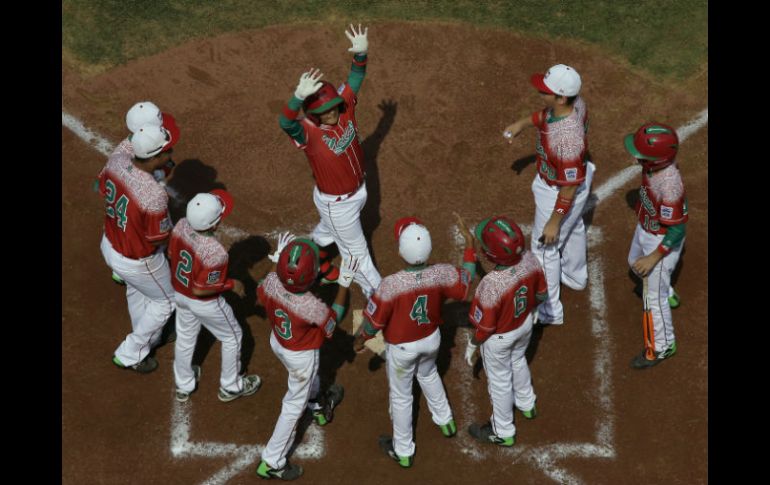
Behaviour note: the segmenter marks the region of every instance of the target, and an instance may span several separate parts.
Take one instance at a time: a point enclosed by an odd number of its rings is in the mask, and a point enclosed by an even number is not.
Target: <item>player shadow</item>
[[[331,339],[325,340],[320,350],[318,375],[320,380],[321,394],[325,393],[336,380],[337,371],[346,363],[352,363],[357,355],[353,350],[353,336],[342,330],[339,323],[333,333]],[[331,307],[339,290],[339,286],[335,284],[317,285],[312,290],[313,294],[322,300],[327,306]],[[345,306],[348,310],[343,318],[343,322],[347,319],[352,317],[352,310],[350,306],[350,293],[345,299]]]
[[[197,159],[187,159],[177,164],[173,171],[171,178],[167,182],[166,190],[169,194],[169,211],[171,218],[174,223],[185,216],[187,203],[198,193],[209,192],[214,189],[226,189],[225,185],[217,180],[217,170]]]
[[[366,162],[366,186],[368,195],[366,203],[361,212],[360,217],[365,238],[367,242],[373,262],[377,266],[374,248],[372,244],[372,237],[374,232],[380,224],[381,220],[380,210],[381,200],[380,174],[378,164],[378,153],[385,138],[388,134],[394,122],[397,113],[398,103],[392,99],[388,100],[383,99],[378,107],[383,113],[375,129],[361,144]]]
[[[634,210],[639,199],[639,189],[635,188],[630,190],[626,192],[625,197],[628,207]]]
[[[245,297],[241,298],[232,292],[226,292],[223,297],[231,305],[233,312],[243,331],[241,354],[241,364],[242,372],[245,373],[253,355],[256,343],[250,326],[247,321],[248,317],[256,315],[263,319],[265,318],[264,308],[257,305],[257,283],[249,273],[249,269],[261,262],[265,261],[271,249],[269,242],[263,236],[250,236],[245,239],[233,243],[228,252],[229,259],[228,266],[228,277],[239,280],[244,284]]]
[[[521,175],[522,171],[528,166],[535,163],[536,158],[536,154],[532,154],[525,157],[520,158],[516,160],[512,163],[510,168],[515,171],[517,175]]]

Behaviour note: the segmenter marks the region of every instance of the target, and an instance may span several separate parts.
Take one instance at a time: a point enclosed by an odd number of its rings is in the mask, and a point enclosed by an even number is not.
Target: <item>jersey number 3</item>
[[[418,325],[423,324],[429,324],[430,320],[428,316],[428,311],[427,307],[428,295],[421,295],[417,297],[410,313],[410,318],[415,321],[416,321]]]
[[[287,313],[280,309],[276,309],[274,313],[276,317],[280,318],[281,320],[280,326],[274,325],[277,334],[283,339],[288,340],[292,338],[291,323],[290,317]]]
[[[111,180],[107,179],[105,181],[105,197],[107,205],[106,210],[108,217],[115,219],[117,215],[117,226],[125,232],[126,227],[127,217],[126,213],[129,201],[125,194],[121,195],[116,204],[116,188],[114,184]]]

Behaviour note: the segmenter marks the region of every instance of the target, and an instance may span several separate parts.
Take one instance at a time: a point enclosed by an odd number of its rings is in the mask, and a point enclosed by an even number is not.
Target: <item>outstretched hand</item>
[[[368,39],[367,41],[368,26],[362,30],[361,23],[358,27],[358,32],[356,32],[355,27],[350,23],[350,33],[346,29],[345,34],[352,43],[352,47],[347,50],[355,54],[365,54],[368,50]]]
[[[294,96],[301,100],[305,99],[319,90],[323,84],[319,81],[323,75],[318,68],[311,68],[309,71],[305,72],[301,75],[300,79],[295,91]]]
[[[340,275],[338,279],[338,284],[343,287],[349,288],[358,269],[360,261],[359,258],[351,256],[344,258],[340,268]]]
[[[267,257],[274,263],[277,263],[284,248],[297,237],[287,231],[283,233],[279,234],[277,246],[276,251]]]
[[[453,212],[454,217],[455,216],[460,234],[464,237],[466,247],[472,247],[474,239],[471,233],[464,222],[463,218],[456,212]]]

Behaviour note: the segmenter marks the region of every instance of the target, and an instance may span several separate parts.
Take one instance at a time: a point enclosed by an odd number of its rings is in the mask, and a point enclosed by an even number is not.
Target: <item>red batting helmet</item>
[[[663,168],[673,163],[678,147],[679,141],[676,131],[671,127],[662,123],[652,122],[641,126],[634,134],[630,134],[625,137],[625,147],[630,154],[639,160],[639,161],[646,170]]]
[[[481,242],[482,247],[488,259],[493,262],[500,265],[509,266],[517,264],[520,260],[525,248],[524,238],[520,228],[511,220],[503,216],[495,216],[482,221],[476,226],[475,233],[476,239]]]
[[[292,293],[298,293],[306,291],[312,286],[319,272],[319,250],[316,244],[310,240],[302,238],[294,240],[285,247],[280,254],[277,266],[277,273],[285,288]]]
[[[334,85],[327,81],[321,81],[322,85],[319,90],[307,97],[303,103],[303,108],[308,117],[317,122],[318,119],[316,115],[323,113],[331,109],[335,106],[341,104],[340,108],[340,112],[344,112],[345,108],[344,100],[339,94]]]

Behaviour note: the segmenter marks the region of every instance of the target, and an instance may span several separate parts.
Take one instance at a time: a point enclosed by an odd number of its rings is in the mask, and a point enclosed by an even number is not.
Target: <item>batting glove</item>
[[[473,358],[477,349],[478,349],[478,345],[473,344],[470,336],[469,335],[465,353],[465,361],[469,366],[473,367],[474,363],[473,362]]]
[[[268,256],[271,262],[276,263],[278,262],[281,253],[286,246],[297,237],[289,232],[285,232],[280,234],[279,235],[278,240],[277,247],[276,251],[272,254]]]
[[[338,279],[338,284],[343,287],[348,288],[352,282],[355,274],[356,274],[359,264],[359,259],[351,256],[350,258],[344,259],[340,269],[340,275]]]
[[[368,39],[367,41],[368,26],[363,31],[360,24],[359,24],[357,33],[352,23],[350,26],[351,32],[345,31],[346,35],[353,45],[347,51],[357,54],[365,54],[368,49]]]
[[[302,74],[294,94],[295,97],[301,100],[305,100],[309,96],[315,93],[321,88],[322,84],[319,80],[323,75],[319,69],[311,68],[311,70]]]

